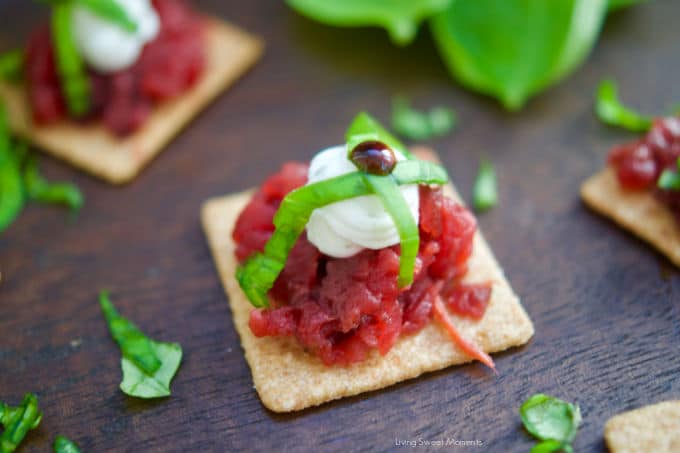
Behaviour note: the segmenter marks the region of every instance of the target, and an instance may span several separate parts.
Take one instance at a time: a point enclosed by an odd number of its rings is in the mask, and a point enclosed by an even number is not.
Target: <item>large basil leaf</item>
[[[433,17],[430,24],[441,54],[454,76],[467,87],[498,98],[509,110],[520,109],[529,97],[559,80],[581,63],[589,53],[595,42],[608,6],[607,0],[456,0],[449,8]]]
[[[433,14],[442,11],[451,4],[453,0],[288,0],[289,6],[307,17],[326,24],[338,26],[382,26],[388,31],[393,42],[400,45],[408,44],[415,38],[419,23]]]

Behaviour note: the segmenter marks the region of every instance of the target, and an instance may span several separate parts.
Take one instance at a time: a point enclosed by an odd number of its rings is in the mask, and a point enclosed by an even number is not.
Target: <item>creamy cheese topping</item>
[[[72,25],[77,48],[85,61],[92,67],[102,73],[112,73],[128,68],[136,62],[145,44],[154,39],[159,32],[160,24],[158,15],[151,4],[150,0],[115,0],[126,12],[130,18],[137,24],[137,30],[133,32],[128,31],[119,25],[100,17],[87,8],[78,4],[73,8]]]
[[[400,240],[398,231],[391,217],[378,197],[373,195],[354,198],[331,204],[319,209],[314,210],[307,225],[307,239],[324,254],[338,258],[350,257],[364,249],[379,249],[398,244]],[[320,181],[351,172],[357,171],[356,166],[349,160],[346,146],[342,145],[322,150],[311,161],[308,176],[308,184]],[[403,185],[400,189],[417,223],[419,216],[419,200],[418,185]],[[398,161],[405,160],[405,156],[395,150],[395,155]]]

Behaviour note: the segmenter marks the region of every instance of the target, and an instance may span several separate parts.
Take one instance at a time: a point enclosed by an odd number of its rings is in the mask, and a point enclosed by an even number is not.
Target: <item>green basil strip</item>
[[[568,450],[576,435],[581,419],[580,411],[577,405],[543,394],[535,394],[525,401],[520,408],[520,415],[525,428],[533,436],[542,441],[552,441],[559,442],[564,450]],[[555,451],[545,449],[554,443],[550,443],[538,448],[545,448],[537,451]]]
[[[63,436],[59,435],[55,439],[53,446],[55,453],[80,453],[81,451],[77,444],[67,438]]]
[[[610,125],[620,127],[635,132],[646,132],[652,127],[653,118],[642,115],[628,108],[621,103],[618,97],[618,92],[616,83],[612,80],[605,80],[600,83],[597,91],[596,104],[596,112],[599,119],[603,122]]]
[[[70,114],[76,117],[82,116],[88,112],[90,105],[90,88],[88,76],[81,56],[76,47],[75,40],[72,33],[71,19],[73,4],[69,2],[60,2],[53,5],[51,24],[51,28],[56,60],[57,69],[60,79],[62,91]]]
[[[236,275],[242,289],[253,305],[257,307],[265,307],[269,305],[267,293],[284,267],[288,254],[303,231],[314,209],[336,202],[373,193],[372,187],[368,184],[362,172],[354,172],[298,188],[289,193],[284,199],[274,218],[275,231],[265,246],[264,253],[255,254],[242,265],[238,267]],[[442,185],[448,182],[447,172],[440,166],[429,162],[412,160],[398,162],[391,176],[398,185],[413,184],[421,184]]]
[[[355,118],[350,125],[346,133],[346,139],[348,156],[357,145],[367,141],[376,141],[381,142],[390,147],[393,151],[397,151],[410,160],[415,159],[404,145],[395,137],[380,125],[375,119],[365,112],[361,112]]]
[[[39,174],[36,163],[35,158],[30,157],[25,164],[23,176],[27,194],[32,199],[43,203],[58,204],[62,204],[68,207],[74,212],[79,211],[84,203],[83,196],[78,187],[70,183],[50,183]]]
[[[375,25],[384,27],[389,33],[394,44],[403,45],[410,43],[416,36],[419,23],[433,14],[446,8],[454,0],[338,0],[334,1],[324,0],[287,0],[288,5],[299,13],[317,21],[334,26],[368,26]]]
[[[478,175],[475,181],[473,189],[473,207],[478,212],[483,212],[495,206],[498,200],[496,176],[494,168],[488,160],[485,159],[481,161]]]
[[[401,251],[398,284],[400,288],[406,287],[412,283],[416,259],[419,248],[419,233],[418,226],[402,193],[399,186],[392,176],[380,176],[369,174],[363,174],[364,179],[373,192],[380,198],[385,208],[393,220],[399,234]]]
[[[100,17],[110,22],[118,25],[130,32],[135,32],[138,26],[136,22],[130,18],[125,9],[120,6],[115,0],[75,0],[78,4],[85,7]]]
[[[12,51],[6,52],[0,55],[0,80],[19,81],[22,77],[24,56],[22,50],[18,49]]]
[[[123,355],[148,374],[152,374],[159,370],[161,366],[161,361],[156,355],[152,343],[135,325],[125,318],[120,315],[110,301],[108,292],[102,291],[100,294],[100,305],[108,323],[111,334],[121,349]]]
[[[35,429],[39,424],[42,418],[42,413],[39,411],[37,397],[32,394],[26,394],[20,406],[16,408],[10,408],[4,405],[1,419],[4,427],[4,431],[0,436],[0,453],[10,453],[16,450],[25,437],[29,430]]]
[[[509,110],[516,110],[522,107],[529,97],[562,79],[584,61],[594,46],[607,10],[607,0],[456,0],[445,10],[431,18],[431,27],[434,39],[444,60],[453,76],[466,87],[498,98]]]
[[[24,197],[20,167],[20,163],[13,149],[13,145],[11,140],[6,111],[3,105],[0,104],[0,234],[14,221],[20,212],[24,204]]]

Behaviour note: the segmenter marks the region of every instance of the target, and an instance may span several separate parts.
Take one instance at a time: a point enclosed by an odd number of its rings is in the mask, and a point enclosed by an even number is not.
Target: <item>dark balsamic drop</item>
[[[397,162],[394,152],[384,143],[376,141],[367,141],[361,143],[354,148],[350,155],[350,160],[356,165],[358,169],[367,173],[382,176],[390,174],[393,170]]]

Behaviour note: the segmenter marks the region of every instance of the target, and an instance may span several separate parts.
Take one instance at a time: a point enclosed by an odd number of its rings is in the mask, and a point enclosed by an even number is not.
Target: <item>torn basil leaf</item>
[[[441,55],[454,77],[468,88],[496,97],[510,110],[516,110],[522,107],[529,97],[562,79],[584,61],[594,46],[607,11],[607,0],[455,0],[449,8],[431,18],[431,29]]]
[[[63,436],[59,435],[55,439],[53,447],[55,453],[81,453],[80,448],[74,442]]]
[[[400,135],[409,139],[419,141],[426,140],[447,134],[456,124],[456,113],[451,109],[443,107],[436,107],[426,112],[419,111],[411,108],[408,100],[401,96],[397,96],[393,99],[392,106],[392,128]]]
[[[170,395],[170,383],[177,371],[181,362],[182,354],[181,346],[176,343],[163,343],[152,340],[146,336],[131,322],[119,314],[111,302],[106,291],[101,291],[100,296],[100,304],[109,326],[112,335],[121,349],[122,354],[121,365],[123,373],[123,379],[120,385],[121,390],[128,395],[141,398],[156,398]]]
[[[29,157],[24,165],[23,178],[24,184],[28,197],[33,200],[44,203],[53,204],[61,204],[67,206],[74,212],[80,211],[84,201],[82,194],[78,187],[70,183],[49,183],[38,171],[35,158]]]
[[[21,404],[17,407],[10,407],[3,403],[0,403],[0,423],[3,426],[4,430],[0,436],[0,453],[10,453],[15,451],[19,446],[29,431],[35,429],[40,424],[42,417],[42,413],[38,408],[38,402],[37,397],[33,394],[26,394]]]
[[[542,441],[531,452],[548,452],[562,450],[571,451],[571,444],[575,437],[581,420],[581,414],[578,406],[544,394],[535,394],[525,401],[520,408],[520,415],[525,429],[533,436]]]
[[[488,160],[484,159],[480,163],[479,172],[475,181],[473,189],[473,206],[476,212],[483,212],[488,210],[495,206],[498,200],[497,191],[497,186],[495,170],[492,164]]]
[[[337,26],[383,26],[388,32],[394,44],[403,45],[410,43],[416,36],[419,23],[433,14],[448,7],[453,0],[393,0],[389,1],[381,0],[287,0],[288,5],[301,14],[322,23]]]
[[[652,127],[653,118],[642,115],[630,109],[622,104],[618,97],[618,91],[616,83],[612,80],[603,80],[598,87],[596,99],[596,112],[599,119],[603,122],[610,125],[620,127],[635,132],[646,132]]]
[[[7,114],[3,104],[0,103],[0,234],[16,219],[24,204],[24,193],[20,167],[21,163],[11,139],[8,122]]]

